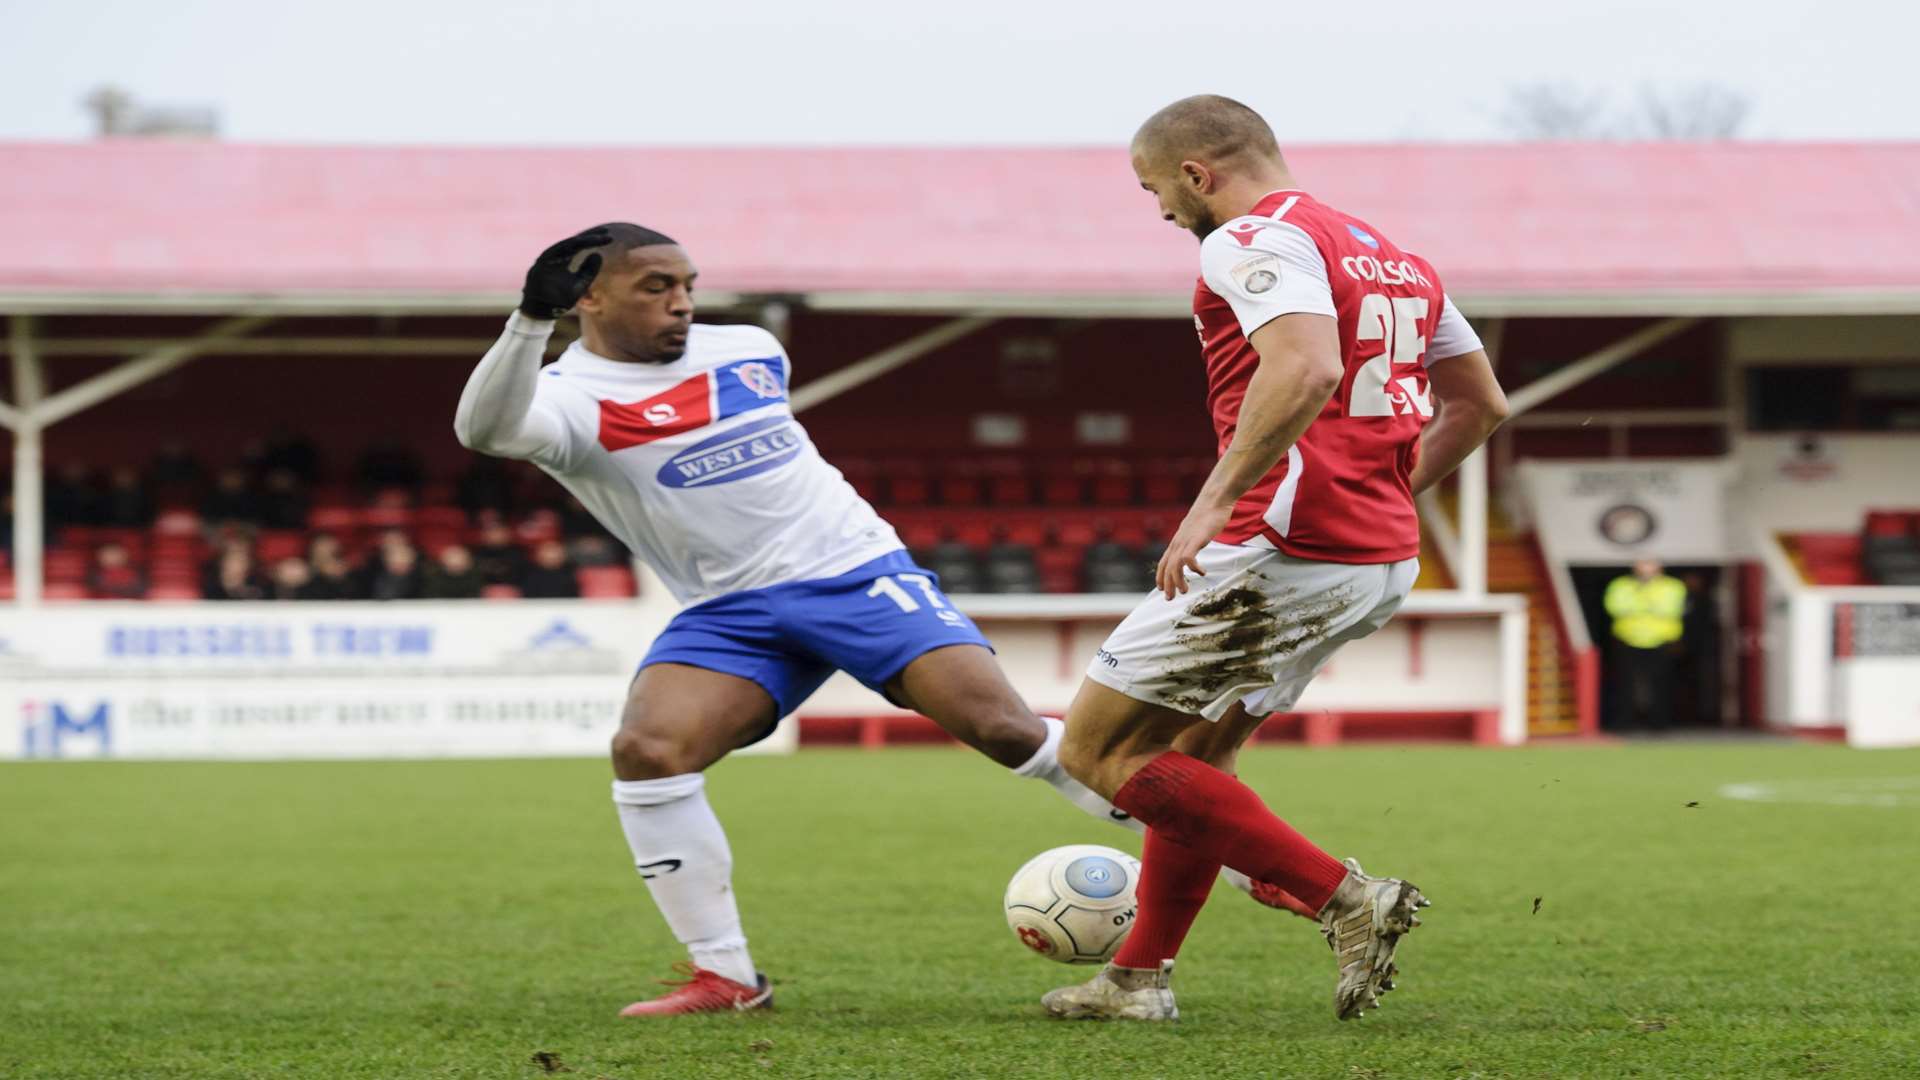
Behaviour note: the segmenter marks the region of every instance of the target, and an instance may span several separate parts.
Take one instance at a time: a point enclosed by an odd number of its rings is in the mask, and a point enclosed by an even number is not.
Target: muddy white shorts
[[[1255,716],[1291,709],[1312,679],[1343,643],[1365,637],[1385,624],[1405,600],[1419,571],[1417,558],[1386,564],[1352,565],[1292,559],[1272,549],[1212,543],[1198,554],[1205,577],[1187,574],[1189,591],[1169,601],[1156,590],[1114,630],[1089,667],[1088,678],[1136,700],[1218,721],[1237,701]]]

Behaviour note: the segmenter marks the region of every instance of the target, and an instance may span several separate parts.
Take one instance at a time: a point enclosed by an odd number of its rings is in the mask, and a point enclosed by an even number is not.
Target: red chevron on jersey
[[[612,452],[704,427],[713,420],[710,375],[702,372],[661,393],[637,402],[622,403],[600,400],[599,442],[607,451]]]

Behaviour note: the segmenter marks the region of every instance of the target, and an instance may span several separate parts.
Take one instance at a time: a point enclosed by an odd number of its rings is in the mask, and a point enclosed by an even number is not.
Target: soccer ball
[[[1138,915],[1134,895],[1140,872],[1139,860],[1121,851],[1100,845],[1072,845],[1047,850],[1027,862],[1012,876],[1003,901],[1008,924],[1023,945],[1047,959],[1070,964],[1102,964],[1115,955]]]

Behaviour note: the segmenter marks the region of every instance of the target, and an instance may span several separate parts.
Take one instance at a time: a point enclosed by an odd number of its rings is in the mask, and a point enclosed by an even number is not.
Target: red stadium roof
[[[554,238],[603,219],[635,219],[681,238],[717,292],[802,294],[815,304],[883,309],[986,308],[1166,314],[1184,311],[1197,264],[1192,240],[1158,218],[1119,149],[964,148],[513,149],[283,146],[126,140],[76,144],[0,143],[0,310],[119,310],[179,306],[450,308],[495,305],[514,293],[529,257]],[[1550,144],[1297,147],[1288,154],[1298,178],[1319,197],[1363,217],[1436,264],[1462,305],[1481,314],[1579,312],[1920,311],[1920,144]]]

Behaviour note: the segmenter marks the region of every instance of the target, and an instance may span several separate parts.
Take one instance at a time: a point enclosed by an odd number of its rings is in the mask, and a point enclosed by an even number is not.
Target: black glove
[[[569,268],[573,258],[581,251],[606,245],[613,239],[607,229],[595,227],[553,244],[541,253],[527,272],[519,310],[530,317],[545,320],[555,319],[572,309],[589,288],[602,265],[602,255],[595,253],[583,260],[578,269]]]

